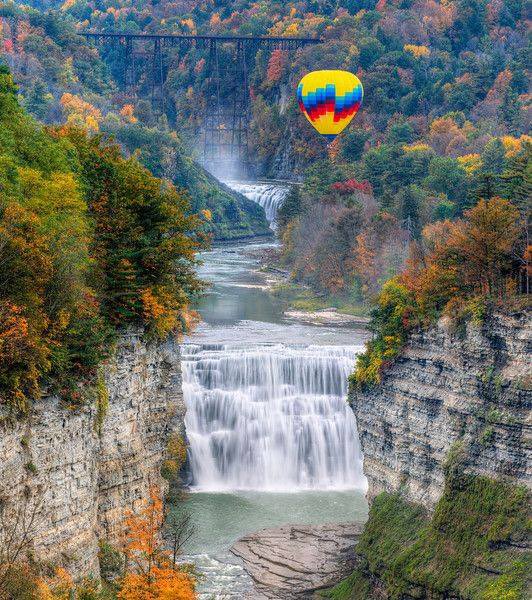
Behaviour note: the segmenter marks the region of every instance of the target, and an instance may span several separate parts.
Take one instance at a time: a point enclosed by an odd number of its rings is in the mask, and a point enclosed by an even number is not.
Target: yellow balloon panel
[[[298,86],[297,95],[299,106],[306,117],[319,133],[325,136],[329,139],[333,139],[348,125],[360,108],[363,98],[363,88],[359,79],[352,73],[340,70],[322,70],[309,73],[303,77]]]

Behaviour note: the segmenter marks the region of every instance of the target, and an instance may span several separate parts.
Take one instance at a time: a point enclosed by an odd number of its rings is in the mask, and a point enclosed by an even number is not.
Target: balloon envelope
[[[363,88],[359,79],[352,73],[340,70],[322,70],[309,73],[302,78],[297,89],[297,97],[300,108],[306,117],[319,133],[325,136],[331,141],[346,127],[360,108],[363,98]]]

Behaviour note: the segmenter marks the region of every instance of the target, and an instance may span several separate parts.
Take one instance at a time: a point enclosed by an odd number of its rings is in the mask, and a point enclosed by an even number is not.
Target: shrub
[[[383,369],[398,355],[407,338],[407,334],[416,323],[413,297],[409,290],[396,278],[387,282],[383,287],[377,301],[377,305],[372,314],[370,328],[374,335],[373,339],[367,343],[365,352],[358,356],[355,370],[349,381],[355,388],[362,389],[380,383]]]

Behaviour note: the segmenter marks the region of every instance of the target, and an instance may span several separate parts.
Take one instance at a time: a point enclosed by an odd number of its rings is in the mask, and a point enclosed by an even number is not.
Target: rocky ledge
[[[352,327],[361,326],[366,326],[370,320],[368,317],[358,316],[339,312],[338,309],[332,307],[313,311],[308,311],[291,309],[284,312],[284,317],[289,320],[301,322],[307,324],[321,326]]]
[[[243,560],[245,568],[253,580],[256,588],[251,597],[255,600],[286,600],[312,598],[316,591],[329,587],[351,573],[356,565],[357,560],[354,549],[363,528],[362,524],[351,523],[347,524],[330,524],[314,526],[302,525],[288,525],[277,528],[264,529],[243,538],[234,544],[231,551]]]

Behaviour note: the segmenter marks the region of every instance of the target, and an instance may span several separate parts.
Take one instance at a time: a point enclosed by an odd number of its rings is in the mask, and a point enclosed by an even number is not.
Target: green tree
[[[437,193],[445,194],[451,200],[459,203],[467,198],[467,179],[465,171],[455,159],[450,157],[434,157],[429,164],[429,171],[427,176],[424,181],[424,186],[428,189]]]

